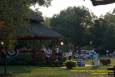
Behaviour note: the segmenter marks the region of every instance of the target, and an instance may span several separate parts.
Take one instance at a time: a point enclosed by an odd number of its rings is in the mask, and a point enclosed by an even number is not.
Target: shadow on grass
[[[10,73],[18,74],[23,73],[30,73],[34,70],[38,68],[47,67],[59,67],[61,66],[49,65],[8,65],[7,68],[7,72]],[[0,73],[3,73],[4,71],[4,66],[0,66]]]
[[[12,74],[16,77],[76,77],[76,73],[72,72],[71,71],[71,70],[62,69],[61,67],[47,67],[33,66],[19,66],[21,65],[17,66],[18,65],[14,66],[8,66],[8,72],[14,73]],[[0,72],[2,67],[2,69],[3,69],[2,65],[1,67],[0,65]]]
[[[92,66],[92,68],[90,69],[94,70],[99,68],[99,66]]]
[[[10,66],[12,65],[8,65],[7,68],[7,73],[17,73],[15,74],[22,73],[27,73],[31,72],[34,67],[32,66],[27,66],[15,65]],[[4,71],[4,66],[0,66],[0,73],[3,73]]]
[[[108,70],[106,69],[112,67],[112,65],[106,65],[108,66],[101,65],[99,66],[94,66],[90,69],[93,70],[97,70],[95,69],[102,70],[100,69],[104,70]]]

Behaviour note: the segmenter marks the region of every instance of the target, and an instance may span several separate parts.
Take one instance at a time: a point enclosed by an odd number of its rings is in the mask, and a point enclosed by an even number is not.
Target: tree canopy
[[[37,2],[41,7],[41,5],[45,6],[49,6],[51,1],[52,0],[17,0],[19,1],[15,0],[0,0],[0,24],[1,22],[0,26],[0,30],[3,31],[5,30],[6,31],[4,35],[5,36],[0,36],[5,38],[3,39],[8,42],[6,43],[10,43],[8,41],[15,38],[15,32],[16,32],[15,30],[16,26],[21,26],[28,22],[28,19],[25,19],[28,15],[30,11],[29,7],[32,5],[36,4]]]
[[[84,7],[69,7],[69,8],[60,12],[60,14],[55,15],[51,18],[49,18],[50,22],[50,27],[54,29],[55,30],[56,30],[63,35],[64,35],[65,39],[66,42],[74,44],[76,46],[85,47],[83,46],[88,46],[99,49],[106,49],[115,50],[115,46],[114,48],[115,42],[115,17],[114,13],[108,13],[104,16],[97,18],[99,17],[97,17],[86,8]]]
[[[92,38],[93,45],[95,48],[104,49],[109,49],[114,50],[115,48],[114,46],[115,42],[115,24],[114,26],[115,22],[115,15],[108,13],[102,18],[96,19],[93,26],[92,27],[91,31],[92,35],[91,34]]]
[[[92,16],[88,9],[84,7],[69,7],[69,8],[60,12],[60,14],[56,15],[55,16],[51,18],[51,24],[53,28],[64,35],[66,39],[74,44],[74,45],[81,46],[85,45],[88,41],[85,40],[89,40],[85,38],[87,37],[86,35],[88,27],[90,27],[92,21],[90,20],[92,20]]]

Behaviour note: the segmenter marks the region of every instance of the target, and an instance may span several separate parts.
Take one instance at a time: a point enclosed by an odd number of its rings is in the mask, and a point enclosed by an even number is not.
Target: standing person
[[[65,52],[65,57],[67,61],[69,56],[68,52]]]
[[[62,56],[59,46],[58,48],[57,46],[55,50],[56,52],[55,51],[56,61],[60,61]]]
[[[41,50],[45,53],[47,52],[47,50],[45,46],[44,47],[43,45]]]
[[[45,57],[43,57],[46,62],[46,56],[47,50],[45,46],[42,46],[41,51],[43,51],[43,56]]]
[[[91,50],[90,54],[92,62],[92,65],[94,65],[94,53],[95,51],[93,50],[95,49]]]
[[[48,48],[45,54],[46,54],[47,63],[49,63],[51,61],[52,51],[50,48]]]
[[[94,66],[98,66],[100,64],[99,61],[99,56],[94,50],[93,55],[93,60]]]
[[[91,53],[92,65],[97,66],[100,64],[99,61],[99,54],[97,53],[96,52],[94,49],[91,51]]]
[[[115,57],[115,51],[113,51],[112,55],[113,53],[113,57]]]
[[[72,59],[73,51],[71,48],[68,50],[68,55],[69,55],[68,59],[71,60]]]
[[[79,54],[79,52],[80,51],[76,50],[75,55],[76,58],[78,58]]]
[[[108,58],[109,54],[109,50],[106,50],[106,55]]]
[[[81,54],[79,54],[77,58],[77,65],[80,66],[85,66],[84,56]]]
[[[81,51],[80,47],[76,47],[76,54],[75,55],[77,59],[81,54]]]
[[[47,47],[43,46],[42,49],[45,55],[46,63],[49,63],[50,61],[51,56],[52,54],[52,50],[49,48],[45,48]]]

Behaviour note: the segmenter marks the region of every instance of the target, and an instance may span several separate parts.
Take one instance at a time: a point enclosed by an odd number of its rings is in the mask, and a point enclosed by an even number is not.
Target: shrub
[[[106,66],[111,64],[111,60],[109,59],[100,59],[100,63],[103,65],[107,65]]]
[[[65,65],[67,69],[71,69],[76,66],[76,61],[71,60],[67,60],[64,62],[64,66]]]

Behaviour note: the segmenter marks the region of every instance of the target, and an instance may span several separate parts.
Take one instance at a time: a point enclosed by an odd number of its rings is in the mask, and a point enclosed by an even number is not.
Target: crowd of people
[[[44,52],[47,63],[49,63],[51,60],[52,56],[55,55],[55,61],[58,61],[56,62],[61,61],[62,57],[62,53],[59,47],[57,47],[59,46],[55,47],[54,52],[50,47],[46,48],[44,45],[42,48],[43,53]],[[54,53],[55,54],[53,54],[53,53]]]
[[[55,53],[55,61],[57,61],[57,62],[62,60],[62,58],[65,58],[65,60],[71,60],[72,58],[77,59],[75,60],[79,63],[78,64],[82,66],[83,65],[84,66],[85,65],[84,62],[85,64],[86,54],[85,53],[87,52],[84,52],[77,50],[76,51],[72,48],[70,47],[66,48],[66,51],[62,53],[62,51],[59,46],[56,46],[53,51],[51,48],[48,47],[47,49],[44,45],[42,48],[42,49],[45,55],[45,56],[47,63],[51,61],[51,56],[52,58],[53,53]],[[89,54],[91,61],[92,59],[92,64],[95,65],[99,65],[99,54],[94,50],[90,50],[90,56]]]
[[[46,62],[48,63],[52,61],[52,57],[53,57],[53,61],[59,62],[63,60],[61,59],[69,60],[73,59],[73,58],[77,60],[75,61],[82,61],[82,62],[86,60],[84,59],[88,59],[87,58],[92,60],[92,64],[94,65],[98,65],[99,63],[99,53],[96,52],[95,49],[90,50],[88,51],[84,50],[84,51],[77,49],[75,49],[71,47],[66,47],[66,51],[65,49],[64,52],[60,46],[56,46],[52,48],[50,47],[42,46],[41,49],[41,51],[44,51],[41,53],[44,53],[44,56],[42,57],[44,57]],[[22,51],[32,51],[32,49],[30,48],[23,47],[25,48],[21,48],[17,49],[17,52]],[[115,51],[111,52],[113,53],[111,55],[109,50],[106,50],[105,52],[105,56],[107,56],[108,57],[112,55],[113,56],[115,56]],[[15,52],[9,54],[11,55],[14,54],[13,55],[18,53],[14,53]],[[86,52],[87,52],[91,53],[87,56]],[[34,54],[33,56],[35,56]],[[39,56],[38,54],[37,56]]]

